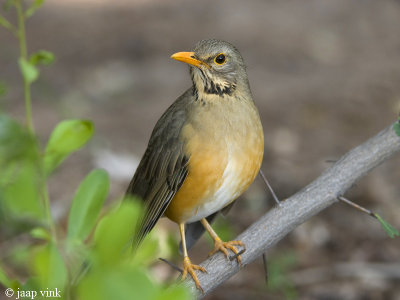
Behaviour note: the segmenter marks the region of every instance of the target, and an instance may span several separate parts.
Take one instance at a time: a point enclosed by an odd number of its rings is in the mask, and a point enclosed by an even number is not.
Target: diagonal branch
[[[295,228],[329,206],[337,201],[337,197],[344,194],[357,180],[364,176],[372,169],[393,155],[400,150],[400,138],[394,131],[393,124],[366,142],[350,151],[319,177],[299,192],[282,202],[280,206],[272,209],[236,238],[247,246],[247,250],[242,256],[243,266],[250,263],[261,255]],[[191,279],[187,279],[184,284],[190,287],[192,291],[201,297],[213,290],[240,270],[236,262],[227,260],[223,254],[217,253],[205,261],[201,265],[207,269],[208,273],[199,273],[198,277],[205,294],[200,295]]]

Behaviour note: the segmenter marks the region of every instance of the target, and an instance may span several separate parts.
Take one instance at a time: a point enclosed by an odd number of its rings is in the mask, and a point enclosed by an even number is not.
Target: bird
[[[179,225],[183,258],[183,266],[182,281],[190,274],[197,288],[203,291],[195,271],[207,272],[204,267],[192,263],[188,255],[188,250],[206,230],[214,240],[214,248],[209,255],[221,250],[227,258],[230,250],[235,254],[237,262],[241,265],[240,247],[246,248],[242,241],[222,241],[210,224],[218,213],[228,210],[236,199],[250,186],[260,169],[264,152],[264,134],[258,110],[253,100],[243,59],[237,48],[228,42],[215,39],[200,40],[190,52],[177,52],[170,57],[189,65],[192,84],[162,115],[155,125],[144,154],[127,189],[126,195],[141,198],[144,204],[144,212],[137,224],[132,247],[137,248],[145,237],[163,215]]]

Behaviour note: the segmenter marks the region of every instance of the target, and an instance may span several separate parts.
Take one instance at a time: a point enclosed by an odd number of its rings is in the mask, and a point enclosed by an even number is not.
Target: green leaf
[[[397,135],[400,136],[400,116],[393,126],[393,128]]]
[[[11,214],[11,217],[22,218],[29,217],[41,220],[44,218],[44,211],[40,197],[40,185],[39,180],[41,172],[39,162],[38,146],[36,140],[26,129],[10,118],[4,115],[0,115],[0,192],[1,208],[6,215]]]
[[[152,263],[157,256],[159,256],[161,250],[160,247],[160,239],[161,237],[157,235],[157,229],[155,229],[150,232],[143,241],[139,248],[137,249],[133,258],[130,262],[134,265],[138,265],[147,266]],[[128,244],[127,246],[129,247],[132,245]]]
[[[46,147],[44,159],[44,166],[46,174],[50,174],[68,155],[84,146],[92,136],[94,132],[94,126],[91,121],[83,120],[66,120],[59,123],[53,131]]]
[[[5,115],[0,114],[0,168],[3,172],[0,172],[0,179],[3,175],[4,177],[5,165],[12,163],[16,161],[25,161],[23,160],[36,161],[38,158],[38,147],[36,139],[23,127],[15,121],[9,117]]]
[[[11,282],[12,282],[7,275],[1,266],[0,264],[0,284],[1,284],[5,287],[9,287],[11,286]]]
[[[45,216],[44,209],[41,202],[40,193],[40,185],[38,179],[40,177],[39,172],[35,164],[30,162],[23,162],[16,164],[15,171],[8,180],[7,184],[3,188],[3,199],[8,213],[12,213],[15,217],[20,218],[28,217],[40,220],[44,220]]]
[[[13,32],[14,32],[15,28],[7,19],[0,15],[0,26],[2,26],[8,30],[12,31]]]
[[[36,10],[40,8],[44,2],[44,0],[34,0],[30,7],[25,11],[25,16],[28,18],[32,16],[36,11]]]
[[[52,237],[49,231],[41,227],[37,227],[33,229],[32,229],[30,233],[33,238],[40,239],[48,241],[50,241]]]
[[[98,300],[121,299],[134,299],[147,300],[154,299],[160,291],[160,288],[155,285],[143,271],[134,269],[130,269],[126,266],[114,266],[106,269],[100,268],[93,268],[91,272],[84,278],[78,288],[78,295],[77,299],[84,300]]]
[[[29,83],[31,83],[35,81],[38,78],[39,74],[39,70],[31,63],[24,58],[19,58],[18,62],[19,64],[20,69],[24,79]]]
[[[40,297],[40,290],[42,290],[42,287],[41,287],[37,276],[30,276],[19,288],[20,292],[23,291],[26,293],[29,292],[30,297],[27,299],[39,299],[37,298],[45,299],[44,297]],[[22,300],[20,296],[19,298]],[[16,297],[15,293],[14,296]],[[28,294],[25,294],[25,295],[26,296]],[[61,299],[65,300],[62,298],[61,298]],[[36,297],[35,295],[36,292]]]
[[[392,226],[387,222],[380,216],[378,214],[374,214],[380,223],[382,227],[386,233],[390,238],[395,238],[396,236],[400,236],[400,233]]]
[[[6,28],[7,29],[9,28],[9,24],[8,20],[7,20],[2,16],[0,14],[0,25]]]
[[[131,242],[135,226],[140,214],[141,210],[138,202],[129,202],[125,201],[117,208],[109,213],[101,219],[97,227],[94,235],[95,247],[93,252],[95,263],[102,265],[115,265],[124,258],[123,254],[133,254],[129,250],[131,246]]]
[[[46,65],[46,66],[51,64],[54,62],[55,58],[54,54],[51,52],[44,50],[39,50],[30,56],[29,62],[33,65],[35,65],[35,66],[39,64]]]
[[[61,255],[58,249],[54,243],[50,243],[43,246],[39,246],[33,259],[32,266],[34,273],[37,274],[40,285],[42,289],[52,289],[57,288],[64,291],[64,287],[67,280],[67,270],[65,264]]]
[[[89,256],[90,268],[85,275],[79,282],[76,291],[76,299],[85,300],[127,299],[156,300],[183,300],[192,299],[189,291],[182,286],[174,286],[164,290],[155,280],[150,277],[146,269],[133,262],[132,258],[138,256],[145,257],[147,254],[140,254],[141,251],[154,253],[155,244],[149,249],[140,247],[134,257],[130,248],[135,225],[143,210],[140,202],[135,200],[124,200],[120,206],[112,210],[102,218],[97,227],[94,236],[94,243]],[[143,247],[149,239],[146,238]]]
[[[92,171],[81,183],[74,197],[71,208],[68,221],[68,231],[67,236],[70,242],[81,241],[87,238],[96,223],[98,217],[109,190],[109,178],[107,173],[103,170],[98,169]]]
[[[162,291],[154,300],[188,300],[193,298],[193,297],[186,286],[180,285],[176,285],[171,287],[170,287]]]

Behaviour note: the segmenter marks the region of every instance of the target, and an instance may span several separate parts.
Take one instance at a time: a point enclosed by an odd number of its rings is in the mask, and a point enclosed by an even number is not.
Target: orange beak
[[[170,57],[178,61],[181,61],[189,64],[200,68],[203,64],[204,65],[208,67],[208,65],[201,61],[194,58],[194,52],[178,52],[174,54]]]

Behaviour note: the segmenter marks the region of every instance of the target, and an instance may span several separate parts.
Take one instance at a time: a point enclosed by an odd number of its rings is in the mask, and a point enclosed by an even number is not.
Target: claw
[[[229,249],[236,255],[236,259],[239,264],[242,265],[241,262],[241,256],[237,254],[239,253],[239,252],[236,246],[234,245],[245,247],[244,243],[238,240],[234,241],[224,242],[218,237],[217,236],[214,240],[214,248],[209,254],[209,256],[213,255],[215,252],[219,251],[223,252],[226,257],[229,258],[229,254],[228,249]]]
[[[204,267],[198,265],[192,264],[188,256],[185,256],[183,262],[183,271],[181,280],[183,281],[187,276],[188,272],[190,274],[192,278],[195,283],[196,287],[203,293],[204,293],[204,291],[200,284],[200,283],[197,276],[194,271],[196,270],[200,270],[202,272],[208,273]]]

